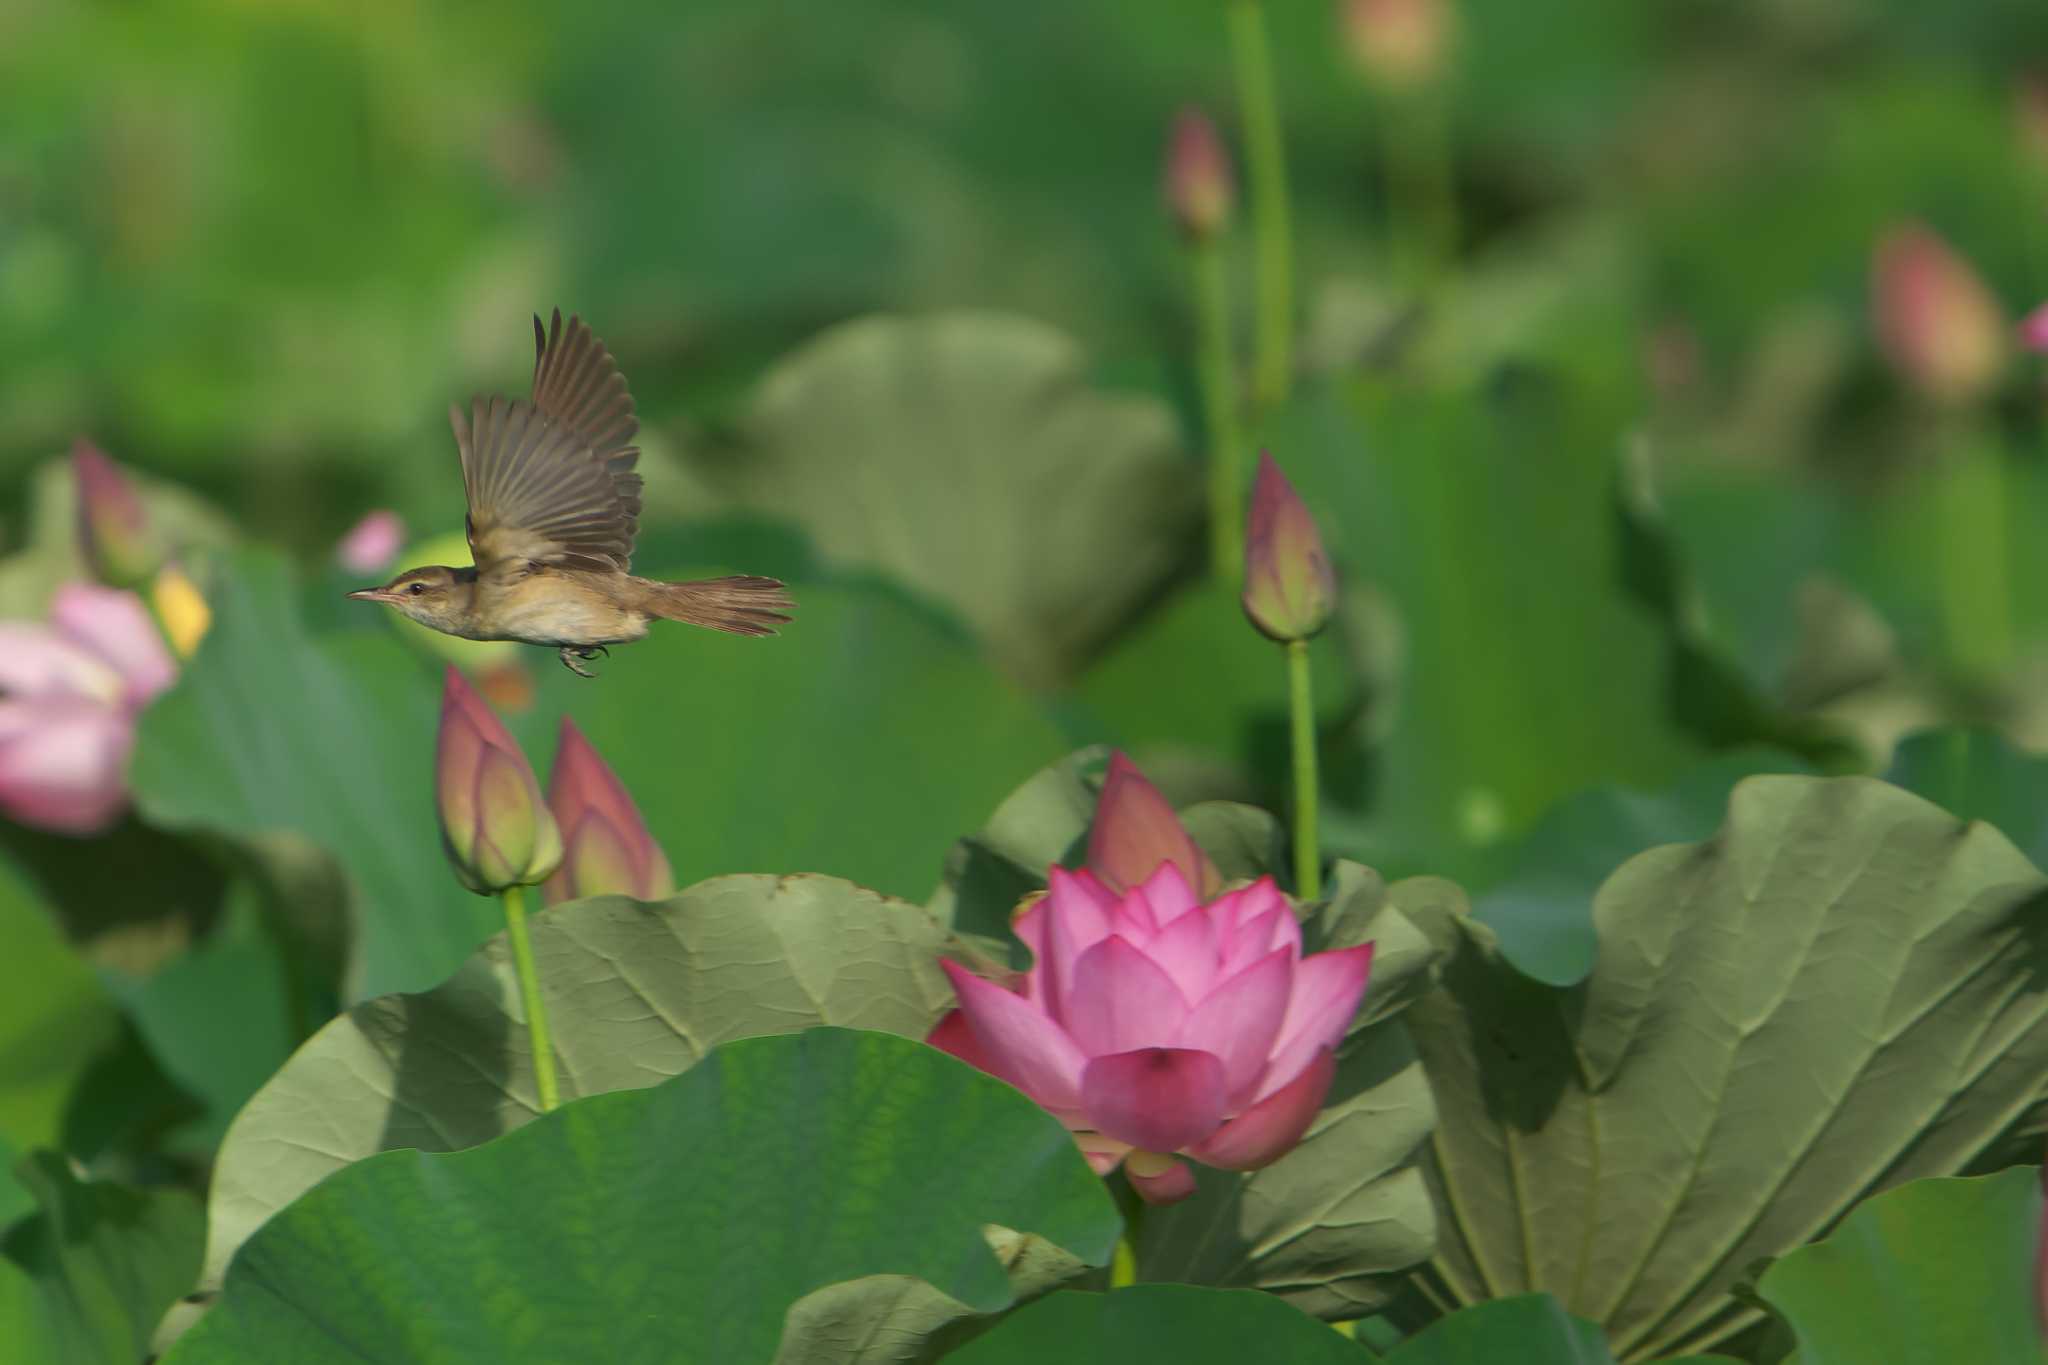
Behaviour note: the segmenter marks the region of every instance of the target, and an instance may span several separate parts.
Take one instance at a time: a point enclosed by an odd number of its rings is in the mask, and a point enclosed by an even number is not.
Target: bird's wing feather
[[[640,452],[629,443],[637,428],[632,399],[611,355],[579,319],[571,318],[565,333],[558,310],[548,333],[535,318],[537,353],[533,400],[475,399],[467,421],[459,407],[451,407],[451,421],[461,454],[467,496],[469,541],[480,572],[488,572],[522,562],[604,571],[628,569],[641,505],[641,477],[632,470]]]

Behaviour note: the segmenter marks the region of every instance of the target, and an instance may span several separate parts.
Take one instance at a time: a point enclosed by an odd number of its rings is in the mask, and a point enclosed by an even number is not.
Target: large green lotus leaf
[[[349,999],[427,987],[449,975],[499,921],[496,906],[458,886],[439,848],[432,778],[436,707],[417,667],[394,640],[366,634],[331,643],[308,638],[293,600],[293,576],[275,553],[251,550],[222,565],[212,595],[215,623],[176,686],[145,713],[131,772],[138,805],[155,825],[216,835],[253,845],[283,834],[309,841],[331,854],[349,877],[353,940],[345,984]]]
[[[1515,1295],[1473,1305],[1441,1319],[1386,1354],[1386,1365],[1503,1365],[1511,1360],[1518,1365],[1613,1365],[1614,1359],[1599,1326],[1568,1314],[1551,1294]],[[1668,1360],[1662,1365],[1706,1365],[1717,1361],[1733,1363],[1728,1357],[1690,1356]]]
[[[1020,1308],[967,1345],[946,1355],[949,1365],[1033,1365],[1055,1360],[1064,1365],[1120,1365],[1140,1361],[1170,1361],[1177,1365],[1234,1365],[1254,1361],[1285,1361],[1292,1365],[1365,1365],[1373,1358],[1354,1342],[1267,1294],[1187,1285],[1146,1284],[1127,1287],[1104,1294],[1062,1291]]]
[[[1138,1273],[1141,1279],[1265,1289],[1322,1318],[1356,1318],[1379,1308],[1395,1287],[1389,1274],[1417,1264],[1435,1249],[1436,1215],[1416,1162],[1437,1118],[1430,1087],[1398,1015],[1429,985],[1437,953],[1406,913],[1462,901],[1450,884],[1421,878],[1389,887],[1371,870],[1341,862],[1333,872],[1330,897],[1308,911],[1303,950],[1313,952],[1371,942],[1375,948],[1372,976],[1362,1009],[1339,1053],[1338,1071],[1324,1107],[1299,1146],[1268,1167],[1245,1175],[1195,1166],[1199,1189],[1183,1202],[1147,1210],[1138,1225]]]
[[[39,1151],[14,1165],[15,1178],[33,1195],[38,1211],[8,1230],[0,1243],[0,1358],[12,1362],[61,1362],[65,1365],[132,1365],[146,1356],[156,1325],[173,1303],[190,1290],[199,1264],[203,1223],[195,1199],[181,1191],[146,1192],[75,1177],[63,1155]]]
[[[735,445],[699,451],[698,464],[710,480],[742,503],[796,519],[829,561],[879,570],[952,607],[977,629],[1012,676],[1042,684],[1064,679],[1174,573],[1189,551],[1199,516],[1201,475],[1179,448],[1174,415],[1156,398],[1093,391],[1076,343],[1044,324],[1008,315],[965,313],[914,319],[878,316],[838,326],[796,352],[767,373],[740,420]]]
[[[1964,820],[1984,820],[1999,829],[2038,864],[2048,863],[2048,758],[2020,751],[1995,731],[1983,729],[1953,729],[1922,732],[1908,737],[1897,746],[1886,779],[1930,799]]]
[[[1698,756],[1699,748],[1678,724],[1670,686],[1670,641],[1666,627],[1629,595],[1623,523],[1616,502],[1617,423],[1609,380],[1564,373],[1513,372],[1477,382],[1404,389],[1362,381],[1331,383],[1305,393],[1269,432],[1273,452],[1314,512],[1334,556],[1382,589],[1400,616],[1404,660],[1390,715],[1373,723],[1368,823],[1342,845],[1345,853],[1393,872],[1462,873],[1477,853],[1522,830],[1560,798],[1595,781],[1657,784]]]
[[[565,1098],[649,1085],[691,1067],[713,1046],[729,1039],[836,1024],[924,1037],[952,997],[936,961],[945,933],[923,910],[828,877],[747,875],[714,879],[650,905],[612,896],[553,906],[532,921],[532,939]],[[328,1024],[252,1099],[229,1130],[215,1167],[205,1280],[216,1284],[230,1257],[255,1228],[332,1171],[377,1152],[405,1146],[440,1152],[474,1146],[531,1120],[537,1111],[527,1034],[502,933],[434,991],[369,1001]]]
[[[651,1088],[585,1098],[482,1147],[457,1153],[387,1152],[334,1175],[271,1221],[239,1253],[217,1306],[169,1355],[179,1365],[231,1362],[562,1360],[586,1358],[596,1343],[613,1362],[765,1361],[774,1356],[789,1312],[810,1294],[869,1276],[914,1276],[958,1303],[963,1314],[1000,1311],[1015,1293],[985,1229],[1023,1231],[1090,1265],[1106,1263],[1120,1228],[1113,1203],[1060,1124],[1015,1090],[918,1042],[884,1034],[821,1027],[798,1035],[729,1042],[686,1073]],[[856,1359],[857,1343],[809,1359]]]
[[[1593,969],[1597,946],[1592,914],[1595,892],[1614,868],[1651,846],[1705,837],[1720,819],[1731,787],[1740,779],[1760,772],[1801,771],[1799,760],[1767,750],[1722,755],[1687,771],[1666,786],[1652,792],[1607,785],[1574,794],[1549,811],[1506,858],[1500,872],[1474,896],[1474,919],[1494,931],[1502,957],[1519,970],[1550,986],[1573,986]]]
[[[2037,1169],[2027,1166],[1975,1179],[1925,1179],[1861,1203],[1825,1240],[1791,1252],[1773,1263],[1758,1280],[1758,1292],[1789,1322],[1799,1342],[1794,1365],[1952,1365],[2040,1365],[2043,1349],[2034,1286],[2042,1203]]]
[[[1960,1169],[2034,1100],[2048,1055],[2048,1001],[2037,985],[2048,929],[2040,908],[2048,880],[1994,828],[1961,823],[1913,795],[1872,779],[1758,776],[1736,786],[1721,830],[1707,842],[1654,849],[1629,861],[1603,885],[1593,905],[1600,959],[1583,985],[1554,991],[1507,968],[1487,927],[1448,914],[1412,914],[1451,954],[1439,987],[1405,1014],[1442,1114],[1426,1168],[1443,1221],[1429,1288],[1451,1303],[1548,1290],[1571,1312],[1602,1324],[1625,1361],[1714,1345],[1756,1317],[1728,1291],[1753,1263],[1816,1237],[1870,1190]]]
[[[514,723],[537,767],[555,745],[555,716],[570,715],[627,786],[683,885],[715,874],[800,868],[831,873],[899,896],[927,896],[955,831],[973,826],[1018,779],[1064,753],[1069,744],[1033,701],[993,669],[958,629],[883,585],[810,581],[793,586],[797,618],[776,638],[749,640],[668,624],[597,665],[597,680],[576,679],[541,651],[530,651],[542,671],[538,706]],[[709,566],[646,562],[637,567],[666,578],[695,577]]]
[[[0,859],[0,941],[8,945],[0,955],[0,1139],[21,1150],[56,1143],[73,1090],[95,1059],[115,1038],[118,1015],[89,967],[63,939],[40,898],[4,859]]]

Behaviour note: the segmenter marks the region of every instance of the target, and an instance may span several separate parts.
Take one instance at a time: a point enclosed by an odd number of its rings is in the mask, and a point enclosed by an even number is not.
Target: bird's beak
[[[345,595],[350,600],[355,600],[379,602],[392,602],[398,600],[398,595],[382,587],[351,591]]]

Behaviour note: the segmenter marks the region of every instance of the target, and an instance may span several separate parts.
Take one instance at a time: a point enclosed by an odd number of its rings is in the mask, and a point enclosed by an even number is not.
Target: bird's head
[[[445,566],[426,566],[402,572],[382,587],[359,590],[347,594],[349,599],[387,603],[408,617],[431,627],[439,627],[452,620],[460,611],[462,604],[457,590],[463,581],[456,571]]]

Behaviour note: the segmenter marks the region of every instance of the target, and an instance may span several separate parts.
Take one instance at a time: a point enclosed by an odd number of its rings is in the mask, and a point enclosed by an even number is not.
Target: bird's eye
[[[423,582],[415,581],[409,585],[408,589],[409,593],[416,596],[422,594],[425,590],[425,586]]]

